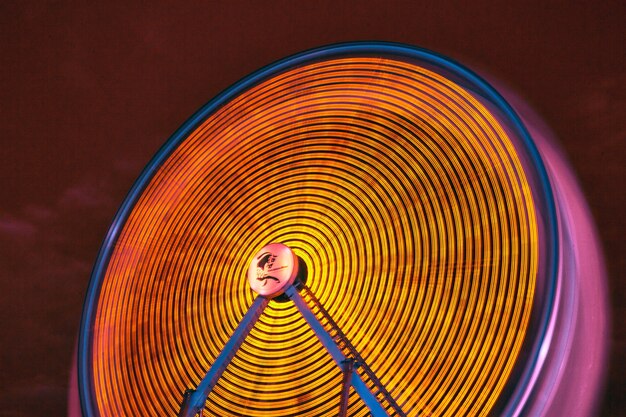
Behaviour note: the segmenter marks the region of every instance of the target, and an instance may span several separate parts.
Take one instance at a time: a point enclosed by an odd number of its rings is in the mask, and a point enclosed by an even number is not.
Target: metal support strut
[[[284,293],[293,301],[302,316],[312,329],[319,340],[338,366],[342,369],[343,377],[339,416],[345,417],[347,413],[350,386],[351,385],[369,409],[373,417],[387,417],[388,414],[378,397],[382,397],[399,417],[405,417],[404,413],[343,333],[311,291],[303,284],[299,284],[308,297],[331,327],[336,336],[331,336],[293,284],[289,285]],[[195,390],[191,389],[185,391],[178,417],[194,417],[203,410],[209,394],[268,304],[269,299],[259,295],[251,306],[203,379]],[[357,370],[360,366],[370,384],[377,390],[374,394]],[[342,343],[342,348],[348,351],[347,356],[338,345],[338,341]]]
[[[333,340],[347,352],[347,357],[350,357],[354,362],[354,369],[359,368],[361,372],[365,375],[374,386],[376,397],[382,396],[389,406],[398,417],[406,417],[406,414],[397,403],[393,397],[378,378],[344,333],[343,333],[338,325],[333,319],[329,313],[309,288],[305,285],[300,283],[298,288],[311,302],[331,328],[331,331],[334,333]]]
[[[351,384],[352,374],[354,366],[354,359],[345,359],[342,363],[342,373],[343,371],[342,388],[340,402],[340,409],[338,417],[346,417],[347,413],[349,394]]]
[[[230,338],[223,348],[211,367],[196,389],[197,390],[190,389],[185,392],[178,417],[193,417],[202,412],[209,394],[230,362],[269,302],[267,298],[261,296],[257,296],[250,308],[246,313]]]
[[[342,369],[342,362],[347,359],[334,341],[332,336],[328,333],[293,285],[286,289],[285,293],[294,303],[302,315],[314,332],[322,344],[338,366]],[[358,394],[369,409],[373,417],[386,417],[389,416],[376,397],[370,390],[353,367],[351,374],[351,385]]]

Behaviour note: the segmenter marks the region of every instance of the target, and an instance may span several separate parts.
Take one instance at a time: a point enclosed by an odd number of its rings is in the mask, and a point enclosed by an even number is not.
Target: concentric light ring
[[[427,52],[394,45],[374,44],[331,47],[292,58],[250,77],[199,112],[170,141],[142,175],[116,219],[97,262],[86,303],[80,349],[83,408],[88,415],[175,415],[184,389],[196,386],[252,301],[253,294],[246,285],[245,270],[253,254],[266,243],[277,241],[288,245],[307,263],[310,287],[408,415],[487,415],[512,400],[536,358],[548,308],[554,270],[548,258],[555,245],[552,205],[543,170],[516,118],[485,90],[457,83],[464,74],[453,64]],[[208,400],[206,415],[336,415],[341,375],[291,304],[272,301]],[[349,415],[367,415],[367,409],[355,394],[350,396]]]

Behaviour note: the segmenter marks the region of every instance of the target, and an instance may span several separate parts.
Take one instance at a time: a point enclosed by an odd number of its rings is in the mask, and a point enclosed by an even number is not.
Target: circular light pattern
[[[263,245],[278,241],[290,247],[306,263],[310,288],[407,415],[488,415],[511,392],[510,381],[529,342],[527,336],[536,308],[535,292],[540,258],[539,228],[530,180],[509,130],[473,92],[428,66],[406,59],[355,54],[316,60],[289,67],[256,81],[195,124],[150,174],[124,220],[114,226],[97,281],[92,317],[87,319],[87,400],[89,412],[99,416],[176,415],[184,390],[198,385],[255,297],[245,278],[250,261]],[[337,416],[341,386],[341,373],[290,301],[272,300],[210,395],[203,416]],[[370,413],[356,393],[350,392],[348,415],[365,416]]]

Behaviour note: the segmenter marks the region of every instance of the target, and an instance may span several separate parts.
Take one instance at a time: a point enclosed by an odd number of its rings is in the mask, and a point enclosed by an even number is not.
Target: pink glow
[[[563,153],[556,144],[554,136],[538,115],[520,99],[506,89],[500,89],[508,101],[520,115],[539,151],[546,167],[553,189],[559,226],[560,251],[557,301],[548,336],[549,341],[542,368],[537,370],[537,385],[528,389],[527,396],[529,400],[523,410],[517,410],[519,415],[558,417],[563,416],[591,416],[597,412],[598,400],[603,387],[608,353],[609,327],[609,314],[607,294],[607,279],[602,249],[593,219],[577,180]]]

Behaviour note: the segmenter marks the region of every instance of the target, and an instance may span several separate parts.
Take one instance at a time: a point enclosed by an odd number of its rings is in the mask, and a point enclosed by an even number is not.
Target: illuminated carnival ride
[[[550,156],[503,97],[473,72],[438,54],[405,45],[369,42],[335,45],[305,52],[268,66],[242,80],[202,108],[175,133],[146,168],[118,212],[96,262],[83,313],[78,366],[82,411],[85,416],[326,416],[553,415],[557,401],[577,396],[575,416],[591,410],[601,375],[601,360],[585,372],[587,397],[563,382],[579,349],[602,355],[603,343],[581,336],[579,316],[591,302],[601,303],[601,265],[596,266],[599,283],[581,295],[579,256],[570,247],[575,236],[562,177],[556,175],[558,158]]]

